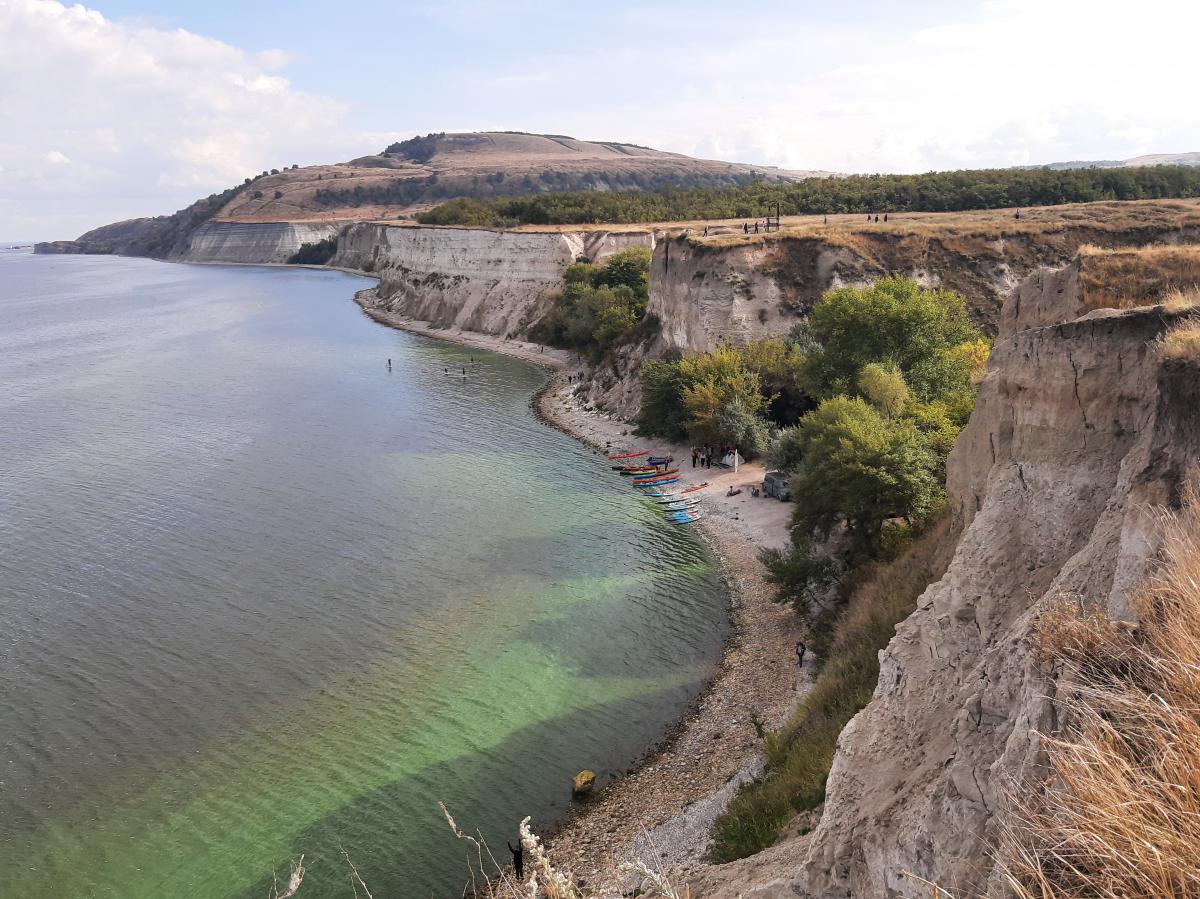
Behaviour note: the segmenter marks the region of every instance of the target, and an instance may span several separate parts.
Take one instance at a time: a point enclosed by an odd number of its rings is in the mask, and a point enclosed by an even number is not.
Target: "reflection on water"
[[[502,846],[523,814],[547,823],[566,808],[569,777],[581,768],[618,772],[688,703],[715,666],[723,633],[723,598],[705,552],[688,530],[668,525],[615,481],[604,460],[533,419],[528,400],[543,375],[524,363],[390,331],[367,320],[348,299],[365,281],[337,273],[171,265],[113,258],[43,257],[0,252],[0,897],[263,896],[272,871],[305,852],[312,896],[351,896],[337,847],[345,846],[377,896],[459,895],[465,857],[436,810],[439,799]]]

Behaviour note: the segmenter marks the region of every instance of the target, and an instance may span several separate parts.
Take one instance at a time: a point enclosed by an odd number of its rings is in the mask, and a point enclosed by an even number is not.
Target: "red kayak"
[[[608,455],[608,458],[613,459],[618,459],[633,458],[641,456],[649,455],[650,450],[642,450],[644,451],[626,452],[627,453],[612,454]]]
[[[687,487],[680,491],[682,493],[688,493],[700,490],[707,486],[708,486],[708,482],[703,482],[703,483]]]

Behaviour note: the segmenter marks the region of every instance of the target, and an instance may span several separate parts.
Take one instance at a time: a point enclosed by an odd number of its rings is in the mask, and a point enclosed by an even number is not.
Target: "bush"
[[[645,314],[648,292],[649,248],[635,247],[615,253],[601,266],[583,262],[572,263],[563,270],[564,290],[555,297],[549,310],[529,333],[534,339],[553,346],[567,347],[586,353],[596,362],[613,347],[631,338]]]
[[[324,265],[336,254],[338,244],[338,237],[334,235],[314,243],[304,243],[295,254],[288,258],[287,264]]]

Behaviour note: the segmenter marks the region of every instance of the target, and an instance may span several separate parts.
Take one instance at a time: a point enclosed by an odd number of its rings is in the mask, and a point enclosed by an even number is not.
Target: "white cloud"
[[[343,103],[295,90],[277,71],[288,62],[285,52],[275,50],[253,53],[192,33],[110,21],[97,11],[50,0],[0,0],[0,218],[8,238],[72,237],[84,229],[123,217],[168,212],[265,168],[341,158],[369,149],[339,126],[347,110]]]
[[[1095,0],[991,0],[944,12],[945,24],[920,29],[877,24],[865,15],[850,27],[811,23],[799,10],[787,18],[747,15],[733,34],[713,30],[707,38],[618,53],[604,47],[590,54],[522,59],[523,71],[572,71],[561,96],[527,95],[526,127],[638,142],[686,153],[789,167],[860,171],[917,171],[1200,150],[1200,106],[1193,101],[1195,37],[1200,31],[1200,4],[1147,0],[1135,4]],[[579,84],[604,84],[604,103],[570,104],[565,95]]]

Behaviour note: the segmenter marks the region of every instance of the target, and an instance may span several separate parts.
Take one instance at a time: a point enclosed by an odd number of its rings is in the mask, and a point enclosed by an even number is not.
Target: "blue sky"
[[[345,160],[417,133],[498,128],[570,134],[582,138],[628,141],[700,156],[792,168],[846,171],[917,171],[1200,150],[1200,106],[1192,99],[1194,36],[1200,32],[1200,4],[1150,0],[1134,5],[1096,0],[967,0],[960,2],[621,2],[591,3],[471,0],[436,2],[166,2],[100,0],[82,7],[52,0],[0,0],[0,237],[68,237],[113,219],[171,211],[266,167]]]

